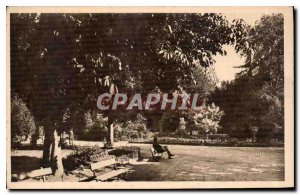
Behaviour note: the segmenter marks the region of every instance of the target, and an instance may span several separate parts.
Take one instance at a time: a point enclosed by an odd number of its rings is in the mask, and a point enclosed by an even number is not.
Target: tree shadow
[[[41,144],[35,145],[37,146],[33,146],[30,144],[20,144],[22,145],[15,146],[11,149],[14,150],[43,150],[43,145]]]
[[[11,159],[11,173],[14,174],[18,174],[32,171],[33,170],[40,169],[42,164],[41,161],[42,160],[41,158],[25,156],[12,156]]]
[[[128,181],[156,181],[161,179],[159,178],[158,177],[158,176],[160,172],[160,170],[159,170],[151,164],[141,164],[139,165],[135,165],[134,164],[133,169],[128,175]]]

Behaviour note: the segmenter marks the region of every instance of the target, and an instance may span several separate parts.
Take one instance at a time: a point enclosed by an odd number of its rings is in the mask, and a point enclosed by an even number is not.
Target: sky
[[[234,66],[238,66],[243,64],[245,59],[235,52],[234,47],[234,46],[225,45],[224,48],[227,52],[227,55],[225,56],[218,55],[213,58],[216,60],[215,67],[215,69],[218,79],[219,77],[219,81],[218,85],[220,85],[221,81],[229,81],[234,80],[235,76],[235,74],[241,71],[241,69],[235,68],[234,67]],[[259,13],[246,13],[248,14],[224,13],[224,15],[228,21],[231,21],[237,18],[241,18],[242,19],[247,23],[252,26],[254,26],[256,21],[260,19],[263,15],[261,12]]]

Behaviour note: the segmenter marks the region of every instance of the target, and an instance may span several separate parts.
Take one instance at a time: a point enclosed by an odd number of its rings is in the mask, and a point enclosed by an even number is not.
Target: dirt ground
[[[134,166],[134,171],[130,174],[129,179],[132,181],[277,181],[284,180],[284,148],[262,148],[230,147],[191,146],[175,145],[170,145],[169,148],[176,156],[172,159],[168,159],[166,155],[157,163],[147,163]],[[141,148],[142,157],[146,158],[151,158],[150,149],[151,145],[146,144],[137,145]]]
[[[133,144],[140,147],[143,160],[132,163],[133,170],[128,176],[128,181],[277,181],[284,180],[284,148],[257,148],[235,147],[216,147],[196,146],[170,145],[169,148],[176,156],[172,159],[168,159],[166,154],[157,162],[152,162],[150,150],[151,145],[147,144]],[[40,168],[39,163],[42,156],[42,150],[18,150],[12,152],[12,173],[18,173],[25,172]],[[64,181],[77,181],[77,178],[69,175],[64,177]],[[63,156],[70,154],[71,150],[63,150]],[[57,181],[53,176],[49,176],[47,181]]]

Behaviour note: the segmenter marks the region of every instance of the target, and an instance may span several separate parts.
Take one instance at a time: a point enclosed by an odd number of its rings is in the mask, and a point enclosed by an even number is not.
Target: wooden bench
[[[79,178],[79,181],[87,181],[91,180],[102,181],[107,181],[116,177],[120,178],[125,173],[127,178],[127,173],[128,173],[130,169],[128,168],[123,167],[121,168],[117,166],[117,162],[114,156],[110,158],[105,160],[90,164],[90,170],[92,171],[93,175],[81,178]],[[107,168],[111,169],[107,172],[102,173],[99,175],[97,175],[97,172],[102,169],[105,169],[103,168]]]
[[[30,172],[18,174],[13,174],[12,177],[13,179],[20,180],[25,180],[31,178],[35,179],[36,178],[40,179],[39,178],[43,180],[44,183],[47,178],[45,177],[52,174],[52,170],[49,166],[49,168],[43,168],[41,167],[40,169],[34,170]]]
[[[123,168],[121,169],[113,170],[105,173],[95,177],[96,181],[106,181],[115,177],[121,178],[119,177],[123,174],[126,174],[125,178],[126,176],[127,178],[127,172],[128,174],[129,170],[128,168]]]
[[[163,156],[164,152],[162,153],[158,153],[152,146],[150,149],[152,156],[153,160],[157,161]]]

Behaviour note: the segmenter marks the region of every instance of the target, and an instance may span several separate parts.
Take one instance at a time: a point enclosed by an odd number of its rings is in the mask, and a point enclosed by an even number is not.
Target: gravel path
[[[129,175],[129,180],[134,181],[269,181],[284,180],[284,148],[248,148],[242,147],[238,148],[234,147],[216,147],[194,146],[170,145],[169,148],[176,156],[172,159],[167,159],[166,155],[158,162],[145,162],[147,161],[151,161],[150,145],[146,144],[140,144],[142,157],[144,158],[144,162],[137,163],[134,167],[134,172]]]

